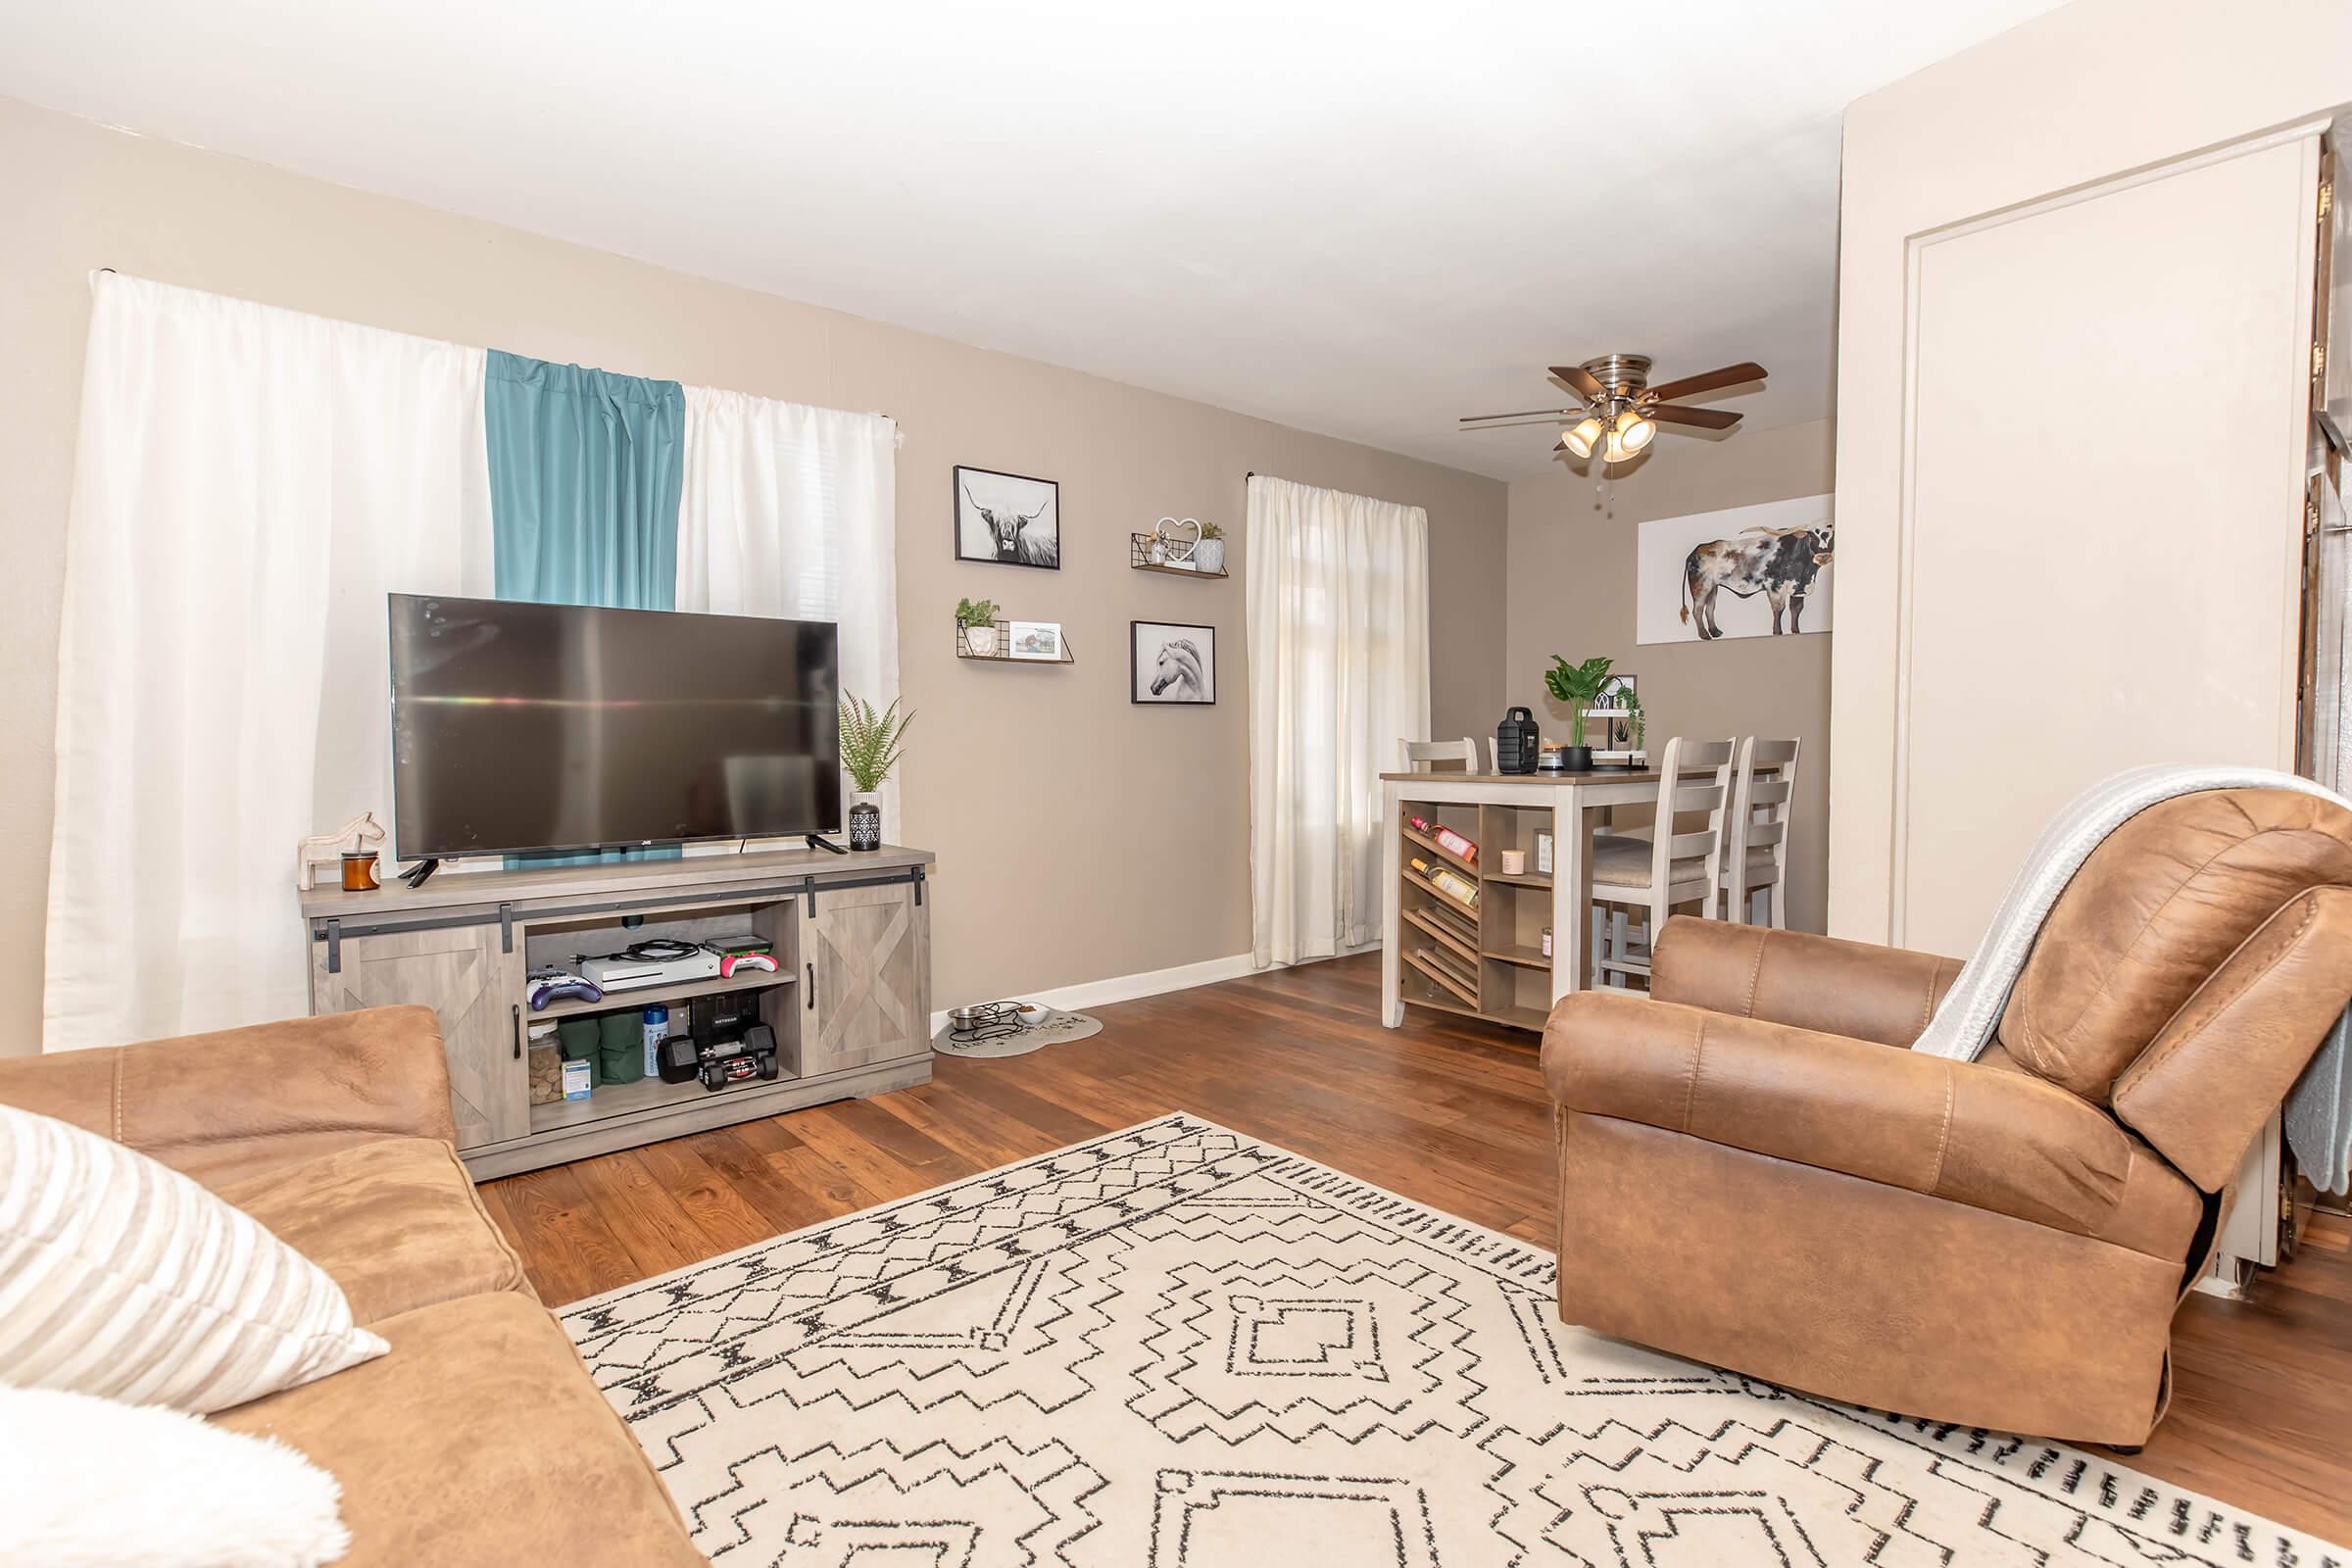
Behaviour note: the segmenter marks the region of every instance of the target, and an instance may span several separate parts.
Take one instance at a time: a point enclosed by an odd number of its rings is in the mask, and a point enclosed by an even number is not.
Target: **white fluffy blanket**
[[[0,1564],[63,1568],[319,1568],[346,1555],[351,1539],[338,1514],[339,1483],[278,1439],[231,1432],[189,1414],[158,1406],[137,1406],[70,1392],[0,1387]]]
[[[1985,1048],[2047,914],[2080,866],[2110,833],[2137,812],[2166,799],[2208,790],[2239,788],[2283,789],[2316,796],[2352,808],[2352,802],[2309,779],[2278,771],[2242,767],[2159,764],[2122,771],[2080,795],[2055,816],[2028,855],[1979,945],[1913,1050],[1972,1061]],[[2290,1146],[2314,1183],[2329,1191],[2346,1191],[2352,1155],[2352,1023],[2340,1021],[2288,1097],[2285,1126]]]

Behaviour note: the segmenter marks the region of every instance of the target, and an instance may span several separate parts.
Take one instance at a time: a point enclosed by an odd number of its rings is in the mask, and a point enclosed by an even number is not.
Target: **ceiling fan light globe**
[[[1654,437],[1656,429],[1654,423],[1630,408],[1619,416],[1611,435],[1612,442],[1620,445],[1627,454],[1637,454],[1645,449]]]
[[[1604,462],[1615,463],[1626,461],[1631,455],[1617,431],[1613,428],[1608,431],[1603,449]]]
[[[1590,416],[1563,432],[1559,447],[1580,459],[1590,457],[1596,443],[1602,438],[1603,426],[1598,419]]]

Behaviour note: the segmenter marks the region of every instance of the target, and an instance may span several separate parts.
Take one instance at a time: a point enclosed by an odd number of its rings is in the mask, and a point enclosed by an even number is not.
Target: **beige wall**
[[[2275,761],[2292,713],[2276,680],[2291,633],[2292,533],[2301,453],[2294,348],[2278,330],[2309,245],[2281,239],[2259,265],[2230,253],[2254,208],[2243,184],[2166,214],[2159,242],[2130,221],[2154,196],[2105,201],[2104,183],[2219,181],[2206,157],[2352,101],[2352,8],[2337,0],[2251,0],[2220,10],[2199,0],[2080,0],[1856,102],[1846,114],[1842,185],[1837,491],[1839,567],[1832,768],[1839,784],[1830,856],[1830,929],[1842,936],[1950,946],[1989,911],[1949,906],[1912,930],[1941,872],[1907,892],[1911,846],[1932,830],[1945,845],[1972,842],[1963,821],[1910,821],[1910,777],[1972,759],[1976,806],[2011,823],[2047,814],[2056,782],[2032,732],[2086,714],[2129,722],[2103,751],[2118,766],[2152,759],[2153,737],[2211,729],[2218,688],[2242,679],[2271,681],[2236,721],[2239,760]],[[2122,603],[2093,601],[2050,616],[1999,598],[2004,577],[1981,583],[1984,636],[2030,640],[2035,666],[2055,676],[2030,715],[1967,748],[1948,732],[1914,738],[1911,680],[1946,678],[1906,662],[1936,613],[1909,614],[1920,582],[1946,595],[1966,550],[1937,551],[2005,529],[2009,573],[2060,572],[2034,542],[2062,529],[2072,560],[2105,540],[2113,564],[2181,568]],[[2181,679],[2180,625],[2251,647],[2266,676],[2209,665]],[[2267,552],[2269,570],[2198,573],[2194,551],[2219,544]],[[2130,360],[2170,337],[2197,344],[2159,367]],[[2029,251],[2004,256],[1994,229],[2034,224]],[[2034,255],[2064,264],[2045,294],[2030,266]],[[2018,418],[2017,388],[2047,400],[2040,418]],[[1972,852],[2006,861],[2017,848],[2007,840]],[[2223,281],[2190,281],[2207,261]],[[1982,881],[1952,896],[1982,902]],[[2091,676],[2126,667],[2104,690]]]
[[[1831,486],[1833,426],[1817,421],[1792,427],[1742,431],[1721,442],[1662,437],[1640,469],[1615,481],[1612,505],[1598,510],[1592,481],[1566,468],[1510,486],[1506,681],[1509,703],[1533,707],[1548,737],[1565,736],[1565,713],[1549,705],[1541,677],[1555,653],[1574,661],[1604,654],[1638,677],[1653,748],[1670,735],[1796,737],[1803,741],[1790,852],[1789,918],[1792,927],[1823,929],[1832,633],[1649,646],[1635,642],[1635,562],[1638,525],[1644,520],[1825,493]],[[1835,614],[1842,625],[1847,592],[1840,576]],[[1470,734],[1492,735],[1493,719]]]
[[[100,267],[408,332],[825,406],[890,412],[906,432],[898,466],[902,685],[918,717],[905,773],[906,839],[938,850],[936,998],[940,1005],[1224,958],[1250,949],[1243,479],[1250,469],[1426,507],[1432,522],[1433,710],[1440,734],[1492,725],[1501,706],[1503,630],[1493,605],[1504,563],[1505,488],[1498,482],[1141,390],[158,141],[149,141],[0,99],[0,344],[1,515],[13,594],[0,625],[0,676],[10,694],[0,777],[0,1054],[37,1050],[41,934],[49,829],[57,621],[89,273]],[[1060,479],[1067,567],[1050,574],[952,562],[949,469],[961,462]],[[1129,618],[1198,620],[1220,629],[1219,706],[1183,711],[1130,706],[1126,643]],[[952,611],[959,595],[994,596],[1014,615],[1063,622],[1077,662],[1071,668],[972,667],[952,658]],[[1128,569],[1125,535],[1171,512],[1225,522],[1234,580],[1202,585]]]

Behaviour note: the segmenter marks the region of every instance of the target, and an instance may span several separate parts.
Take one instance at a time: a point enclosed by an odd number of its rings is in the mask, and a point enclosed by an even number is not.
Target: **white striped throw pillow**
[[[131,1149],[61,1121],[0,1104],[0,1384],[74,1392],[201,1413],[224,1409],[384,1354],[385,1342],[354,1326],[347,1298],[327,1275],[250,1217],[179,1173]]]

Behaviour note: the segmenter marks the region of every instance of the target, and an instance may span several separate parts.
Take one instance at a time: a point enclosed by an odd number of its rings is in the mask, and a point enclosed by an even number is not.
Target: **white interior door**
[[[2026,851],[2051,814],[2082,788],[2124,767],[2162,760],[2293,765],[2300,527],[2318,140],[2308,135],[2104,185],[1913,240],[1907,505],[1902,518],[1890,938],[1899,945],[1963,956],[1972,949]]]

